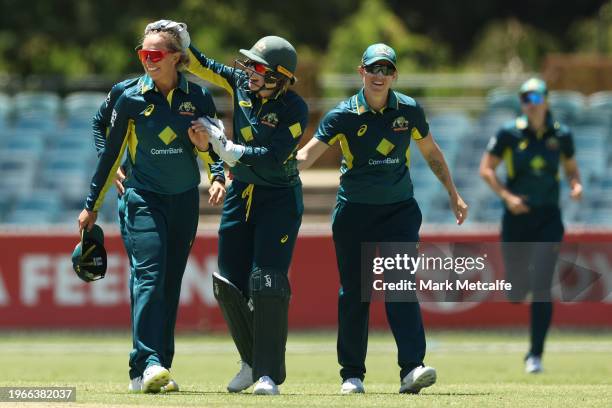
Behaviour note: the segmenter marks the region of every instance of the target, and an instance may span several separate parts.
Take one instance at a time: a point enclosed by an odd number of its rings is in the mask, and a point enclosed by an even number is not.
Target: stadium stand
[[[0,215],[0,222],[13,225],[74,223],[83,201],[96,158],[90,127],[92,117],[106,96],[101,92],[75,92],[62,98],[51,92],[22,92],[12,96],[0,93]],[[562,206],[566,223],[612,227],[612,92],[605,91],[586,96],[574,91],[550,91],[550,104],[556,118],[572,127],[585,190],[583,203],[569,201],[567,185],[562,184]],[[471,207],[468,225],[499,222],[503,204],[478,177],[479,161],[487,143],[503,123],[513,119],[520,110],[515,91],[500,88],[491,90],[485,100],[486,108],[477,114],[459,109],[438,109],[427,105],[431,131],[446,155],[457,185]],[[425,223],[432,224],[454,223],[445,192],[414,146],[411,155],[411,170],[416,195],[421,205]],[[311,183],[312,178],[304,176],[306,220],[311,215],[326,219],[331,211],[338,179],[337,168],[325,173],[324,182]],[[116,195],[110,191],[100,214],[100,221],[112,223],[116,217]],[[210,213],[210,208],[203,200],[202,212]],[[500,177],[504,177],[505,166],[499,166]],[[310,132],[316,127],[311,123]]]

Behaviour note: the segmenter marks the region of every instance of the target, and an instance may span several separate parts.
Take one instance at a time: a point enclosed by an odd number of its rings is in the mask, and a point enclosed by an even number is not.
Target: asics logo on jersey
[[[151,104],[146,107],[146,109],[141,113],[146,117],[150,116],[153,112],[154,111],[155,105]]]
[[[363,124],[363,126],[362,124],[358,130],[357,135],[358,136],[363,136],[366,132],[368,128],[367,124]]]

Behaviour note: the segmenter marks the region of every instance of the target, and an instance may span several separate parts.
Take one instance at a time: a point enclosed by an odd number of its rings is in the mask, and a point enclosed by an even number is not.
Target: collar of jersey
[[[526,130],[530,132],[536,134],[529,128],[528,119],[526,115],[522,115],[517,118],[515,122],[517,129],[522,130]],[[545,123],[545,127],[543,131],[544,135],[549,130],[556,127],[556,124],[551,112],[549,110],[546,115]]]
[[[147,74],[141,77],[141,95],[149,91],[153,90],[157,91],[155,84],[151,77]],[[189,92],[188,82],[185,77],[179,71],[178,76],[178,84],[177,88],[182,90],[184,93],[188,94]]]
[[[389,90],[388,99],[386,105],[381,112],[377,112],[369,107],[369,105],[367,104],[364,92],[364,88],[362,88],[356,96],[355,94],[355,105],[357,114],[359,115],[366,112],[379,113],[383,113],[387,109],[399,109],[399,103],[398,99],[393,90]]]

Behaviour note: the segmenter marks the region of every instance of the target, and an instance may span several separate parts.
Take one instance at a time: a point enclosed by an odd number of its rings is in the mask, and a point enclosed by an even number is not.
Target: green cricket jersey
[[[559,168],[562,157],[572,158],[575,152],[572,134],[568,127],[556,122],[549,113],[546,120],[546,129],[537,135],[529,126],[526,116],[520,116],[516,120],[504,125],[496,135],[491,139],[487,148],[488,152],[504,160],[507,168],[507,177],[506,186],[512,193],[524,197],[527,205],[532,207],[557,206],[559,202]]]
[[[153,81],[148,75],[141,76],[136,85],[125,88],[114,105],[110,120],[110,127],[106,142],[93,177],[85,208],[89,210],[97,211],[103,201],[105,193],[113,183],[116,170],[127,147],[131,171],[124,183],[125,186],[164,194],[176,194],[184,192],[198,185],[200,181],[197,155],[210,166],[214,162],[209,152],[198,152],[189,139],[187,131],[192,121],[203,115],[216,116],[216,109],[210,93],[198,85],[187,81],[180,73],[178,87],[171,91],[166,98],[157,90]]]
[[[308,115],[308,107],[302,98],[293,91],[288,91],[274,99],[266,99],[258,98],[255,93],[248,89],[248,76],[244,71],[227,66],[207,57],[191,45],[189,71],[195,75],[224,89],[229,93],[233,101],[233,141],[246,147],[244,154],[231,170],[234,178],[245,183],[277,187],[286,187],[300,184],[295,155],[300,139],[307,125]]]
[[[398,92],[390,91],[386,107],[377,113],[368,106],[362,89],[359,93],[343,101],[323,118],[315,134],[316,138],[329,145],[339,142],[343,153],[338,200],[366,204],[388,204],[409,200],[413,195],[413,188],[409,172],[410,156],[410,141],[422,139],[429,134],[429,127],[422,109],[415,100]]]
[[[115,84],[109,92],[105,100],[93,118],[92,125],[95,146],[98,156],[100,156],[106,144],[112,111],[118,99],[128,87],[139,86],[141,78],[138,77],[125,80]],[[209,180],[215,180],[225,183],[225,178],[223,162],[211,149],[210,153],[212,156],[211,160],[204,159],[204,167],[207,172]],[[128,175],[130,170],[128,157],[122,165]]]

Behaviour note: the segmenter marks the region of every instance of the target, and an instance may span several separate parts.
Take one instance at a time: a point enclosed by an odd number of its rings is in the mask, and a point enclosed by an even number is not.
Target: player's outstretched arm
[[[449,195],[449,204],[456,218],[458,226],[466,220],[468,213],[468,206],[459,194],[453,181],[447,164],[442,151],[434,140],[430,132],[427,137],[416,140],[417,145],[421,153],[428,163],[429,167],[446,189]]]
[[[313,137],[308,143],[297,152],[296,157],[298,164],[298,168],[300,171],[308,168],[312,166],[317,159],[329,148],[329,145],[318,139]]]

